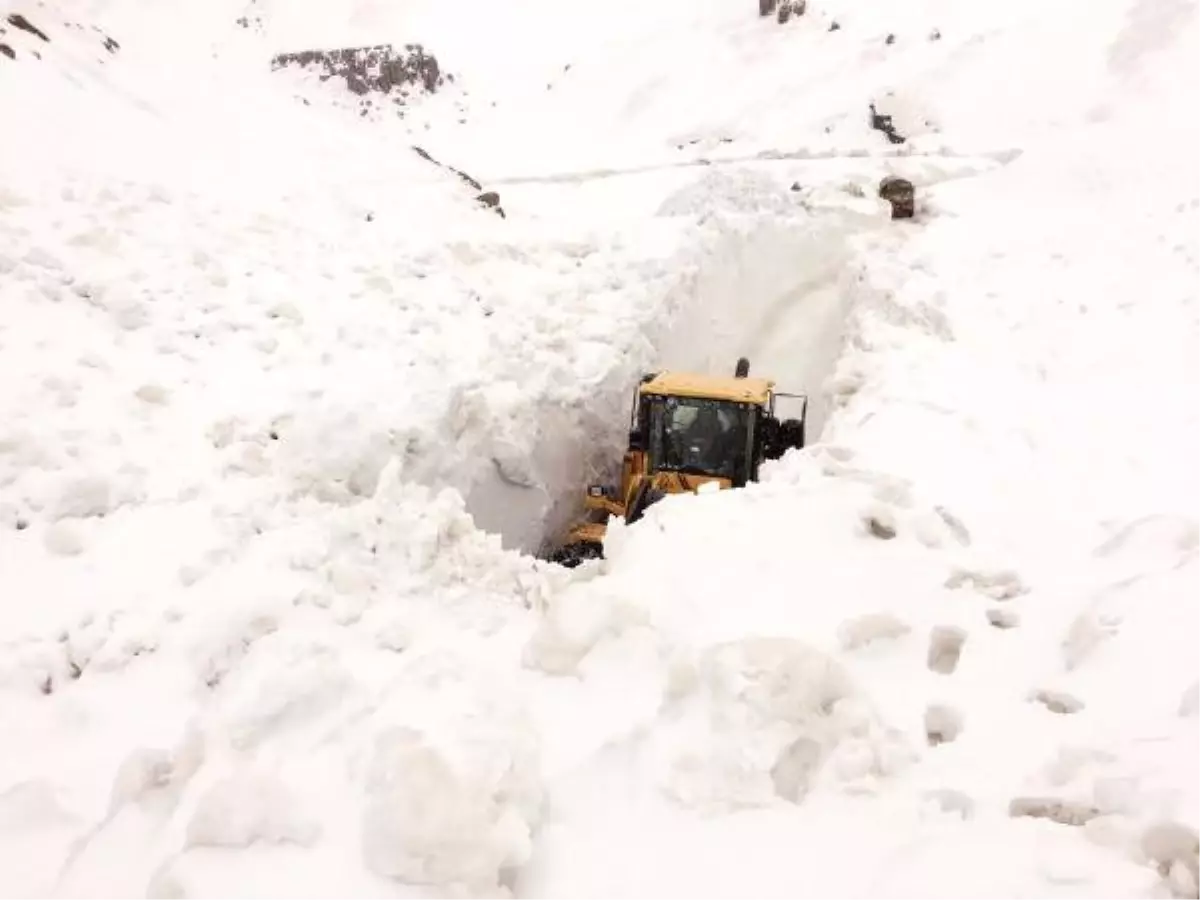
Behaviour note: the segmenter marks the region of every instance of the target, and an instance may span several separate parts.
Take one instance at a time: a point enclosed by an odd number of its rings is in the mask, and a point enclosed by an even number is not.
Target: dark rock
[[[941,35],[940,30],[935,28],[929,35],[929,41],[936,41],[941,39]]]
[[[46,42],[50,41],[49,37],[43,32],[31,23],[22,15],[18,13],[14,13],[7,16],[7,22],[14,27],[25,31],[36,36]]]
[[[787,0],[785,0],[777,6],[777,20],[779,24],[784,24],[790,19],[792,11],[791,3]]]
[[[912,218],[915,210],[915,190],[911,181],[897,176],[887,176],[881,181],[878,196],[889,202],[892,208],[892,219]]]
[[[11,47],[6,44],[0,43],[0,55],[3,55],[11,59],[15,59],[15,53]]]
[[[890,540],[896,537],[897,532],[893,525],[873,516],[869,516],[866,523],[871,535],[882,540]]]
[[[502,218],[506,218],[506,214],[500,204],[500,199],[498,193],[494,191],[486,191],[478,195],[475,199],[483,205],[496,211]]]
[[[892,116],[879,114],[872,102],[869,106],[870,115],[869,120],[869,126],[873,129],[883,132],[891,144],[905,144],[906,138],[898,133],[892,122]]]
[[[796,192],[802,190],[801,185],[797,182],[793,182],[790,188],[791,191]]]
[[[361,95],[371,92],[386,93],[413,85],[420,85],[427,92],[434,93],[445,81],[436,57],[425,52],[421,45],[409,44],[401,51],[391,45],[325,50],[310,50],[279,54],[272,59],[272,71],[287,66],[316,66],[323,70],[322,80],[337,77],[342,78],[353,93]]]
[[[828,29],[829,32],[833,32],[841,29],[840,25],[835,19],[831,24]]]
[[[120,44],[113,38],[105,36],[103,43],[104,48],[110,53],[114,53],[120,49]]]
[[[885,37],[885,45],[893,45],[895,42],[895,35],[890,33]]]
[[[413,149],[420,156],[433,164],[452,172],[466,183],[477,191],[483,191],[482,184],[466,173],[456,168],[443,163],[437,160],[420,146],[413,145]]]
[[[765,17],[775,12],[777,0],[759,0],[759,15]]]

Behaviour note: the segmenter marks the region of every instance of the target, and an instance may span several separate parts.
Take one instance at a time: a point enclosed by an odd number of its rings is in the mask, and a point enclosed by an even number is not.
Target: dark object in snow
[[[885,39],[885,45],[893,45],[895,42],[895,34],[889,33]]]
[[[828,29],[829,32],[839,31],[841,28],[840,24],[835,20],[834,20]]]
[[[50,41],[49,37],[43,32],[31,23],[22,15],[18,13],[12,13],[7,18],[7,22],[14,27],[25,31],[38,37],[42,40],[46,42]]]
[[[493,209],[499,214],[501,218],[506,218],[506,214],[500,204],[500,199],[498,193],[494,191],[488,191],[479,194],[475,199],[486,207]]]
[[[906,138],[898,133],[893,124],[891,115],[882,115],[877,112],[875,105],[872,102],[869,106],[870,113],[869,124],[872,129],[880,131],[885,134],[891,144],[900,144],[905,143]]]
[[[103,44],[104,48],[110,53],[114,53],[120,49],[120,44],[114,39],[105,35]]]
[[[758,13],[765,17],[771,10],[775,10],[775,17],[781,26],[794,16],[803,16],[804,12],[808,6],[808,0],[770,0],[768,12],[762,12],[764,5],[763,0],[758,0]]]
[[[877,195],[891,204],[893,219],[912,218],[915,210],[915,190],[911,181],[897,176],[887,176],[881,181]]]
[[[490,208],[494,208],[503,219],[506,215],[499,205],[499,195],[493,191],[485,191],[481,183],[463,171],[437,160],[423,148],[414,144],[412,148],[421,157],[439,167],[450,171],[475,190],[480,193],[474,198]]]
[[[311,50],[279,54],[272,58],[272,71],[287,66],[317,66],[323,69],[322,81],[335,77],[341,77],[353,93],[360,95],[371,92],[388,93],[395,89],[405,89],[413,85],[420,85],[427,92],[434,93],[445,81],[436,57],[426,52],[421,44],[406,44],[401,51],[388,44],[376,46],[327,50]]]
[[[935,28],[929,35],[929,41],[936,41],[941,39],[941,35],[940,30]]]
[[[15,53],[11,47],[6,44],[0,43],[0,54],[4,55],[11,59],[15,59]]]
[[[421,147],[413,144],[413,149],[420,156],[433,164],[452,172],[477,191],[483,191],[481,183],[462,171],[439,161]]]
[[[793,182],[790,188],[791,191],[796,192],[802,190],[801,186],[799,182]]]
[[[759,15],[763,17],[767,16],[776,11],[777,0],[759,0]]]

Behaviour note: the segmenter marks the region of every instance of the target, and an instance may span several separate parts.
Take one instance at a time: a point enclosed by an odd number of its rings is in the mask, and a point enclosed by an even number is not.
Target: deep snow
[[[1198,501],[1197,245],[1196,4],[1189,2],[955,4],[934,0],[882,7],[823,0],[784,27],[740,3],[478,4],[93,1],[85,5],[14,3],[51,41],[5,25],[0,70],[0,660],[0,894],[7,896],[1196,896]],[[727,370],[738,355],[814,400],[813,447],[779,462],[746,491],[664,499],[635,527],[612,526],[607,561],[567,572],[528,555],[571,514],[579,486],[612,469],[637,373],[660,364]],[[309,45],[418,39],[457,80],[397,118],[364,115],[333,85],[266,69],[271,53]],[[890,171],[919,184],[920,220],[893,224],[872,189]],[[409,150],[414,143],[500,192],[507,219],[479,207],[463,183]],[[872,100],[911,138],[896,149],[865,124]]]

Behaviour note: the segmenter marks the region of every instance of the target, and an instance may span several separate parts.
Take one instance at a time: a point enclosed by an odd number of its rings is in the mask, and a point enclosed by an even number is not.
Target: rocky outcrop
[[[21,13],[10,13],[0,23],[0,56],[10,59],[18,59],[18,50],[25,56],[38,60],[42,58],[40,50],[34,49],[44,43],[52,43],[50,33]],[[89,30],[101,39],[102,47],[110,54],[115,54],[120,48],[120,44],[95,25],[88,26],[74,21],[56,19],[53,23],[57,31],[80,32]],[[31,36],[34,40],[22,37],[22,33]]]
[[[278,54],[272,60],[272,71],[288,66],[315,67],[321,72],[320,79],[342,78],[350,91],[356,94],[401,92],[406,93],[417,87],[429,93],[434,92],[453,76],[443,76],[436,57],[426,52],[420,44],[406,44],[401,50],[387,44],[365,47],[334,49],[316,49]]]
[[[484,191],[482,184],[471,176],[463,171],[438,160],[422,147],[413,144],[412,149],[421,157],[431,163],[452,173],[479,193],[474,199],[484,207],[494,210],[501,218],[506,218],[498,193],[494,191]]]
[[[24,16],[18,13],[8,15],[6,21],[15,28],[25,31],[39,38],[45,42],[49,42],[50,40],[46,33],[35,26]]]
[[[898,132],[894,125],[892,116],[878,113],[875,104],[871,103],[869,107],[869,126],[874,130],[879,131],[885,135],[891,144],[905,144],[906,138]]]

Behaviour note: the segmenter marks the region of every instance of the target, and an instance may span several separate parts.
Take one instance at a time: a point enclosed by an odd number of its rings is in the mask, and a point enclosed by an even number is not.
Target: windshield
[[[665,469],[706,474],[728,478],[740,485],[746,481],[750,446],[753,409],[751,405],[697,398],[675,397],[653,398],[650,415],[650,470]]]

